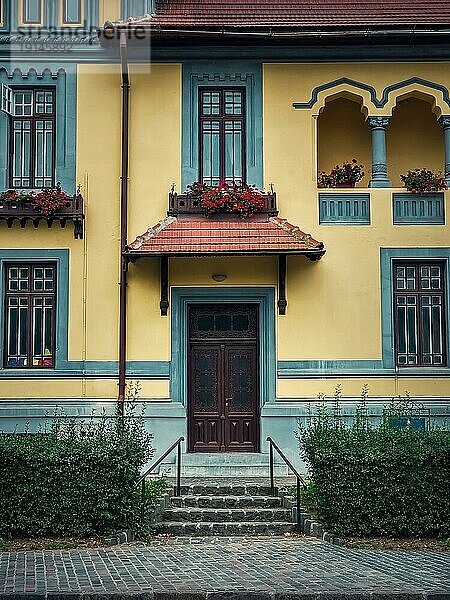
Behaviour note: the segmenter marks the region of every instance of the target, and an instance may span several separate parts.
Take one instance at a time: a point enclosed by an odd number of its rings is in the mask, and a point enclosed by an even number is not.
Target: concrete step
[[[224,477],[269,477],[269,458],[268,454],[258,453],[188,453],[183,455],[182,462],[181,473],[182,477],[201,477],[205,478]],[[275,454],[274,472],[276,477],[286,477],[289,473],[288,469],[284,462]],[[159,474],[170,477],[175,476],[176,469],[173,457],[169,461],[162,463]]]
[[[259,508],[229,509],[223,508],[219,509],[209,508],[189,508],[177,508],[167,509],[164,514],[163,518],[165,522],[258,522],[275,522],[290,521],[290,510],[281,508]]]
[[[270,485],[247,483],[238,484],[228,483],[220,483],[195,483],[187,485],[181,485],[180,492],[180,496],[265,496],[271,496]],[[275,487],[275,495],[279,491]]]
[[[231,536],[280,535],[292,531],[294,527],[294,523],[284,522],[256,522],[258,521],[240,522],[171,522],[163,521],[154,526],[154,534],[167,534],[177,536],[212,536],[216,535]]]
[[[249,507],[260,508],[278,508],[282,506],[282,498],[269,496],[250,496],[246,495],[236,496],[210,496],[186,495],[188,496],[171,497],[171,505],[174,507],[220,508],[245,508]]]

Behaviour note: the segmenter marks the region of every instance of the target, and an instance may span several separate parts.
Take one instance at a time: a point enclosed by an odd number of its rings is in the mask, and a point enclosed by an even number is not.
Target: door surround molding
[[[260,400],[260,409],[265,403],[275,402],[276,366],[275,333],[275,287],[227,287],[171,287],[171,351],[170,394],[172,401],[182,403],[186,408],[187,402],[187,376],[188,304],[229,304],[250,303],[257,304],[259,308],[259,348],[260,382],[259,396]]]

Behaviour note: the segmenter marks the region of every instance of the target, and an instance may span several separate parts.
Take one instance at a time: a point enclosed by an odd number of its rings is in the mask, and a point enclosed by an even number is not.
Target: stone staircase
[[[269,457],[267,453],[234,453],[188,453],[183,455],[181,471],[182,477],[195,478],[265,478],[269,478]],[[169,477],[174,477],[176,469],[174,455],[168,460],[162,463],[158,474]],[[275,453],[274,460],[274,473],[277,478],[289,476],[289,472],[285,463]]]
[[[176,536],[209,536],[219,535],[226,536],[280,535],[294,530],[292,502],[283,496],[283,492],[276,490],[277,496],[270,496],[270,488],[267,484],[267,478],[264,483],[260,480],[238,482],[235,478],[228,483],[224,478],[216,480],[196,480],[181,486],[181,496],[173,496],[168,499],[160,520],[153,527],[155,534],[170,534]]]

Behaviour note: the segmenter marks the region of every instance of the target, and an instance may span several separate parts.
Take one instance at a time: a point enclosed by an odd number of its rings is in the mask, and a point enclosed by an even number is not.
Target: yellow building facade
[[[299,461],[294,431],[298,420],[305,422],[320,393],[330,398],[340,385],[344,414],[352,415],[364,384],[369,386],[369,410],[375,421],[390,398],[407,394],[422,406],[426,426],[449,416],[450,232],[447,218],[449,191],[409,194],[399,176],[419,167],[442,172],[450,185],[450,63],[441,58],[437,41],[419,40],[420,52],[391,32],[391,38],[371,51],[358,37],[350,48],[335,34],[331,45],[255,44],[241,32],[242,48],[207,30],[205,43],[192,34],[180,33],[183,43],[163,31],[149,39],[162,7],[156,2],[156,16],[130,22],[123,19],[142,7],[100,2],[89,16],[97,26],[107,22],[99,37],[91,31],[94,47],[49,57],[23,54],[0,67],[3,98],[9,89],[19,107],[28,88],[36,95],[30,127],[39,140],[38,91],[54,91],[55,130],[52,185],[59,181],[69,195],[79,186],[83,202],[83,233],[76,239],[71,221],[80,222],[74,207],[65,221],[40,213],[29,215],[24,204],[3,198],[0,213],[2,276],[2,352],[0,416],[4,430],[29,422],[35,428],[56,406],[79,418],[117,407],[121,348],[126,382],[138,381],[148,427],[154,434],[157,452],[184,435],[186,452],[267,452],[266,436],[271,436],[295,462]],[[306,239],[288,228],[294,225],[324,246],[277,252],[278,239],[257,250],[234,237],[233,228],[266,227],[262,219],[230,219],[190,215],[179,203],[188,185],[202,178],[215,186],[222,172],[229,178],[240,159],[239,178],[277,196],[266,226],[293,238],[299,249]],[[17,123],[27,120],[2,104],[1,118],[3,190],[23,190],[24,165],[13,166]],[[364,166],[364,175],[354,188],[318,186],[320,173],[354,158]],[[195,242],[201,220],[207,222],[209,250],[182,250]],[[233,126],[233,159],[229,158],[227,123]],[[167,217],[169,190],[179,207]],[[31,159],[33,177],[38,181],[39,156]],[[226,234],[234,246],[222,252]],[[48,300],[50,312],[35,307]],[[204,133],[217,122],[217,134]],[[128,172],[124,179],[124,147]],[[12,181],[21,168],[19,185]],[[124,192],[127,199],[124,233]],[[126,121],[123,102],[129,102]]]

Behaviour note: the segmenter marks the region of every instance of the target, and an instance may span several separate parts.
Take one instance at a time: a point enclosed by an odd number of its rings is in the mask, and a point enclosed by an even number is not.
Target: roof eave
[[[315,260],[319,260],[327,251],[323,248],[290,250],[284,249],[241,251],[234,250],[230,251],[223,250],[219,251],[166,251],[138,250],[131,250],[129,249],[124,252],[124,256],[132,259],[145,258],[174,257],[172,258],[181,257],[216,256],[266,256],[289,255],[303,255],[309,258],[315,257]]]

